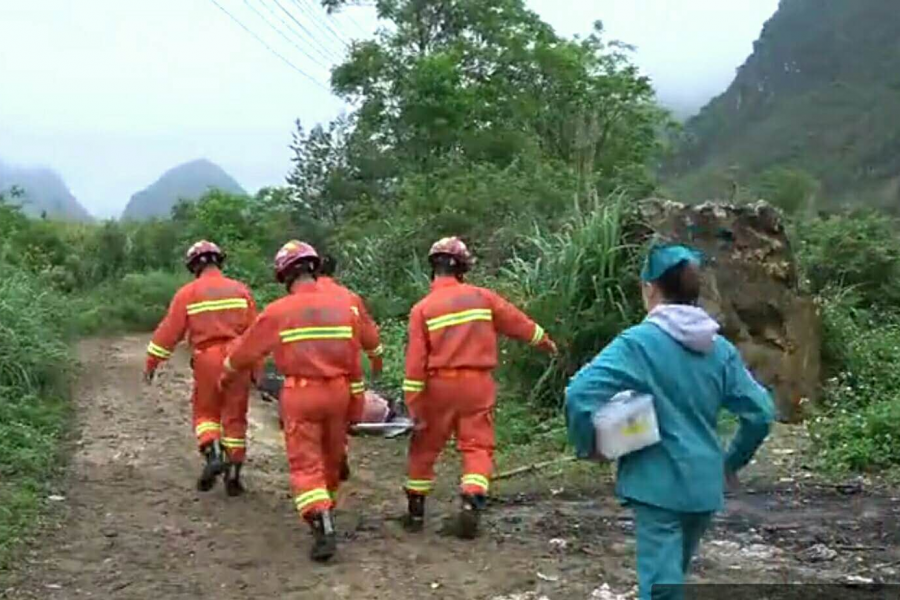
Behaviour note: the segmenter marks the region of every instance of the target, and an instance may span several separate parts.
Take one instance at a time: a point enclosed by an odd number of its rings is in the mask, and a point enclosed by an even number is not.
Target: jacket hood
[[[646,320],[660,328],[677,341],[689,349],[704,354],[709,353],[713,348],[715,339],[720,328],[719,324],[703,309],[695,306],[665,304],[657,307],[650,312]]]

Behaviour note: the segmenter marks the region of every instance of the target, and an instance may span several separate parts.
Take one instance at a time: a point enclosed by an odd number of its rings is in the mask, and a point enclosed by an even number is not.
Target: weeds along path
[[[0,595],[10,598],[75,599],[85,598],[170,599],[206,598],[363,599],[510,599],[514,598],[587,599],[605,582],[618,592],[629,592],[634,583],[632,521],[611,497],[609,481],[600,481],[574,494],[564,478],[554,490],[527,479],[500,486],[482,538],[470,544],[442,534],[442,519],[455,509],[453,461],[447,461],[425,534],[414,536],[404,534],[399,520],[405,507],[400,488],[403,479],[404,443],[354,439],[352,450],[353,479],[343,491],[337,520],[342,542],[337,559],[325,567],[307,562],[308,534],[292,510],[274,406],[253,402],[246,497],[228,500],[221,487],[201,495],[193,487],[199,463],[189,425],[189,373],[184,355],[177,356],[150,389],[138,382],[147,338],[135,336],[110,340],[88,340],[79,347],[84,370],[77,386],[77,432],[65,488],[65,511],[58,528],[47,532],[27,555]],[[851,574],[897,581],[895,565],[900,564],[897,499],[889,493],[873,494],[781,481],[775,467],[757,472],[756,491],[736,498],[711,533],[698,565],[699,581],[839,581]],[[775,456],[791,456],[776,444],[773,453],[759,461],[775,466]]]

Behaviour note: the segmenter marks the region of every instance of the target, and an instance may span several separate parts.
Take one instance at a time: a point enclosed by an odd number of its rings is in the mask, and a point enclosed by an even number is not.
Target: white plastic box
[[[633,391],[625,391],[617,394],[606,404],[596,411],[593,417],[597,452],[608,459],[612,460],[660,442],[660,435],[653,397],[646,394],[639,394]]]

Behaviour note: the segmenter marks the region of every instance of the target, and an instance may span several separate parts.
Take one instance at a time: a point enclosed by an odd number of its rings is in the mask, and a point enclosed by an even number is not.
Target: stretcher
[[[402,404],[392,400],[387,396],[376,391],[370,390],[365,393],[365,402],[362,422],[350,426],[350,435],[374,437],[381,437],[387,439],[399,438],[410,434],[414,428],[414,422],[404,414]],[[278,407],[280,420],[280,404],[279,400],[283,383],[283,376],[271,369],[267,369],[261,381],[258,381],[256,387],[264,401],[275,403]]]

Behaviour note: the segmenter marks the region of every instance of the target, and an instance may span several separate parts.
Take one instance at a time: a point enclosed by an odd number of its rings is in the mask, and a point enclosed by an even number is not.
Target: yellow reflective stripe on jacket
[[[463,476],[461,481],[463,486],[468,485],[476,486],[482,488],[486,493],[489,488],[489,482],[488,478],[482,475],[476,474],[467,474]]]
[[[307,508],[312,505],[319,502],[331,502],[332,499],[327,489],[323,488],[317,488],[295,497],[294,502],[297,509],[302,512]]]
[[[249,308],[248,300],[244,298],[227,298],[217,300],[205,301],[187,305],[186,309],[188,315],[193,315],[205,312],[216,311],[239,309],[245,309]]]
[[[334,326],[330,327],[305,327],[286,330],[279,332],[282,343],[288,343],[300,341],[332,339],[352,339],[353,335],[353,330],[352,326]]]
[[[383,355],[384,351],[384,347],[381,343],[377,347],[372,350],[368,352],[368,355],[372,357],[378,357]]]
[[[422,493],[426,493],[431,491],[433,486],[433,480],[419,480],[409,479],[406,484],[406,490],[413,491]]]
[[[164,360],[170,358],[173,352],[158,345],[151,341],[148,346],[147,351],[150,355],[160,358]]]
[[[228,448],[242,448],[246,447],[246,442],[244,438],[234,438],[224,437],[220,440],[223,447]]]
[[[539,325],[535,323],[535,328],[534,333],[530,342],[532,346],[539,344],[543,338],[545,334],[545,330]]]
[[[356,394],[365,393],[365,383],[361,381],[357,382],[351,382],[351,393]]]
[[[492,313],[491,309],[473,309],[444,315],[426,321],[426,326],[429,331],[435,331],[444,328],[463,324],[476,321],[492,321]]]
[[[196,435],[199,436],[204,433],[212,431],[221,432],[222,428],[221,424],[214,422],[209,421],[205,421],[198,424],[195,429]]]
[[[424,391],[425,387],[425,382],[417,380],[406,379],[403,381],[402,390],[405,392],[410,392],[412,393]]]

